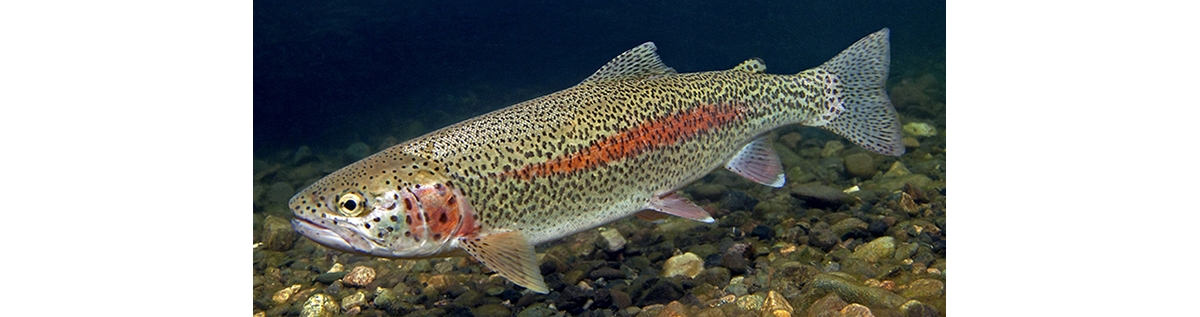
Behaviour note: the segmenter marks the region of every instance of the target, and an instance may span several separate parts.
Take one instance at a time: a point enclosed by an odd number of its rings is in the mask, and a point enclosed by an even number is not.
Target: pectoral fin
[[[545,283],[539,269],[534,248],[519,231],[511,231],[471,238],[461,238],[462,246],[465,251],[501,276],[516,284],[542,294],[548,293],[548,288]]]

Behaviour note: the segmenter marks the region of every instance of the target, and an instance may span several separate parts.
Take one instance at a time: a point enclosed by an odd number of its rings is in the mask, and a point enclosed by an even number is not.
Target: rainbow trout
[[[298,193],[289,202],[295,230],[317,243],[338,250],[391,258],[419,258],[469,255],[511,282],[538,293],[549,292],[539,271],[534,245],[600,226],[646,210],[712,223],[713,217],[675,191],[721,166],[755,182],[774,187],[784,186],[785,178],[781,164],[765,134],[775,128],[795,123],[827,129],[874,153],[903,155],[899,119],[884,90],[889,67],[889,33],[887,28],[861,39],[823,65],[793,75],[765,73],[765,63],[752,58],[729,70],[679,74],[663,63],[651,41],[624,52],[576,86],[460,122],[389,148],[333,172]]]

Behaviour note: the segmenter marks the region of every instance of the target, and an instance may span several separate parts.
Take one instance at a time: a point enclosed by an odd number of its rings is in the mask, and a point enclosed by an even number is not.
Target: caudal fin
[[[819,67],[837,76],[842,84],[844,101],[842,113],[827,124],[821,127],[845,137],[861,147],[880,154],[898,156],[904,154],[905,148],[901,140],[901,128],[897,114],[887,95],[885,83],[888,76],[890,60],[889,30],[885,28],[861,39]]]

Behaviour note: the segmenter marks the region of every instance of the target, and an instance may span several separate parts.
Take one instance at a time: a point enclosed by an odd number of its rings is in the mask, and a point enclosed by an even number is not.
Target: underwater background
[[[414,1],[259,1],[254,2],[254,218],[253,311],[256,316],[515,316],[937,316],[946,314],[945,97],[945,3],[940,1],[893,2],[875,1],[806,2],[790,1],[576,1],[468,2]],[[621,52],[647,41],[655,42],[664,62],[681,73],[728,69],[751,57],[763,58],[770,73],[794,73],[821,64],[858,39],[885,27],[891,29],[892,65],[887,89],[905,127],[907,153],[900,157],[876,156],[825,130],[795,126],[781,128],[772,135],[789,177],[787,187],[772,190],[720,169],[682,190],[698,204],[715,208],[716,223],[707,225],[684,219],[670,219],[659,225],[632,218],[538,246],[539,260],[551,294],[530,294],[464,258],[394,260],[347,254],[322,247],[292,232],[286,201],[300,189],[332,171],[382,149],[449,124],[575,85]],[[690,259],[701,268],[698,274],[671,275]]]

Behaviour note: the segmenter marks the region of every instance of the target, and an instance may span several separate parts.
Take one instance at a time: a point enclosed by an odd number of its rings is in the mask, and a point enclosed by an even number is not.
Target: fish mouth
[[[307,238],[324,246],[338,250],[361,253],[369,253],[371,248],[366,245],[355,245],[349,241],[362,241],[362,239],[354,239],[351,237],[345,237],[344,234],[354,234],[341,228],[329,228],[303,218],[294,218],[292,221],[293,229]]]

